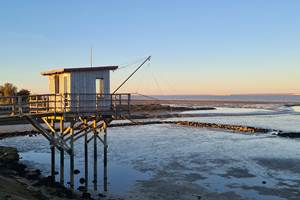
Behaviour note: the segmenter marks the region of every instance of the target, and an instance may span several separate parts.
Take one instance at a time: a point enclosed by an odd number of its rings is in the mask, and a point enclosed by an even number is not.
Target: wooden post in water
[[[98,179],[97,174],[97,129],[96,131],[97,123],[95,119],[94,122],[94,127],[93,125],[94,136],[93,141],[94,139],[94,170],[93,168],[94,174],[94,181],[93,179],[94,186],[94,190],[97,191],[97,177]]]
[[[61,148],[60,155],[60,181],[61,185],[64,185],[64,150],[65,149]],[[60,127],[61,137],[63,137],[64,127],[64,121],[62,118],[60,121]]]
[[[89,132],[85,131],[84,140],[84,154],[85,162],[84,160],[85,164],[85,189],[87,192],[88,188],[88,133]],[[84,121],[86,126],[88,126],[86,118]]]
[[[107,181],[108,177],[107,179],[107,152],[108,148],[107,141],[107,125],[105,121],[104,124],[104,140],[103,138],[104,144],[104,153],[103,157],[104,155],[103,161],[104,167],[103,165],[104,169],[104,173],[103,175],[104,181],[104,191],[107,192],[108,190],[107,183],[108,185]]]
[[[70,146],[71,150],[70,155],[70,186],[71,190],[74,190],[74,123],[72,120],[70,127],[71,125],[70,134]]]
[[[53,139],[52,139],[50,148],[51,150],[51,176],[53,181],[55,181],[55,148],[54,143],[55,133],[52,132]],[[52,126],[55,130],[55,125],[54,120],[51,120],[51,128]]]

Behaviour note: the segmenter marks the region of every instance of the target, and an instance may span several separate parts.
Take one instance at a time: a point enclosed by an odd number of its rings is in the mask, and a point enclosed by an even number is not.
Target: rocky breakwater
[[[212,123],[194,122],[186,121],[179,121],[175,123],[178,125],[187,126],[188,126],[204,128],[208,128],[219,129],[227,130],[236,132],[253,133],[267,133],[271,131],[272,130],[267,129],[252,127],[248,126],[236,125],[220,124]]]
[[[235,132],[250,133],[267,133],[281,137],[294,138],[300,138],[300,132],[288,132],[280,130],[270,129],[260,128],[248,126],[240,125],[219,124],[213,123],[194,122],[188,121],[180,121],[176,122],[165,122],[168,123],[174,123],[178,125],[195,127],[204,128],[209,128],[226,130]]]

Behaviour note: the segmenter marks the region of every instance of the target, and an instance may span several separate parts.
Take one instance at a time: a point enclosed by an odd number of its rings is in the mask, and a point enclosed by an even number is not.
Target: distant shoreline
[[[179,104],[198,105],[203,106],[201,105],[228,104],[238,105],[239,104],[243,105],[250,104],[248,105],[259,104],[273,104],[284,105],[289,106],[300,105],[300,101],[259,101],[239,100],[188,100],[170,99],[132,99],[132,104],[150,104],[154,103],[165,104]]]
[[[175,100],[192,101],[211,101],[242,102],[262,102],[283,103],[300,103],[300,95],[275,94],[273,95],[241,95],[142,95],[136,94],[138,95],[133,95],[132,98],[136,100],[148,100],[152,99],[161,100],[166,100],[171,101]]]

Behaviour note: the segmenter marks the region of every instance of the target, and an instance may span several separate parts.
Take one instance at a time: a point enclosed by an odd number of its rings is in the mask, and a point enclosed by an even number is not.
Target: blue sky
[[[78,1],[74,0],[54,1],[26,0],[28,1],[1,0],[0,5],[0,84],[7,82],[15,83],[19,88],[28,88],[35,92],[47,92],[47,79],[40,76],[40,72],[50,69],[62,67],[72,67],[89,66],[89,48],[93,47],[95,65],[123,65],[152,54],[151,65],[144,68],[123,88],[123,92],[136,92],[148,94],[229,94],[270,93],[300,93],[300,0],[290,0],[177,0],[142,0]],[[131,67],[112,73],[113,88],[135,68]]]

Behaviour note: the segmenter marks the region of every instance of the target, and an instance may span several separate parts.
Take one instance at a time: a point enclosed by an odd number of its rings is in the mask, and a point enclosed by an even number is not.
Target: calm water
[[[178,190],[189,191],[188,186],[198,187],[199,194],[203,194],[203,191],[223,193],[232,192],[244,198],[273,200],[292,199],[300,195],[300,139],[279,138],[268,134],[250,135],[172,125],[148,125],[144,126],[109,128],[108,136],[109,144],[109,192],[123,195],[134,194],[140,191],[158,193],[162,191],[150,184],[151,182],[168,184],[173,188],[175,183]],[[300,115],[295,112],[277,115],[255,115],[236,117],[237,116],[188,118],[186,120],[226,123],[231,124],[241,124],[294,131],[300,131]],[[50,154],[49,143],[41,136],[35,137],[22,137],[10,138],[0,141],[0,145],[15,146],[21,153],[23,162],[41,169],[44,174],[48,176],[50,169]],[[83,143],[80,139],[75,146],[76,150],[75,154],[76,160],[75,169],[79,169],[81,173],[75,176],[77,185],[80,178],[84,176],[83,171]],[[102,191],[102,149],[99,147],[98,191]],[[90,180],[92,180],[93,170],[89,169]],[[65,165],[68,171],[68,158]],[[67,172],[64,179],[69,180]],[[90,154],[90,162],[94,155]],[[92,145],[88,151],[92,152]],[[91,190],[93,185],[89,183]],[[267,183],[262,184],[263,180]],[[168,194],[167,190],[163,192]]]
[[[47,176],[50,175],[50,159],[51,153],[49,147],[49,142],[42,136],[35,136],[33,137],[26,136],[22,137],[9,138],[4,140],[0,140],[0,145],[12,146],[17,148],[20,152],[21,160],[29,166],[43,170],[42,171],[43,175]],[[120,163],[116,160],[110,159],[108,174],[109,180],[109,186],[110,192],[117,194],[123,194],[127,192],[136,180],[144,180],[150,177],[151,173],[143,173],[133,168],[129,165],[131,163]],[[84,166],[83,141],[79,139],[75,144],[75,169],[79,170],[81,174],[75,175],[75,189],[82,184],[78,183],[80,178],[84,178]],[[98,148],[98,184],[97,188],[100,193],[103,189],[103,153],[100,142]],[[89,147],[89,189],[92,191],[94,187],[93,180],[93,149],[91,144]],[[69,182],[69,157],[66,153],[65,158],[65,182]],[[56,153],[56,171],[59,172],[59,164],[60,162],[59,157],[60,155],[58,151]],[[59,180],[59,173],[56,177],[57,180]]]

